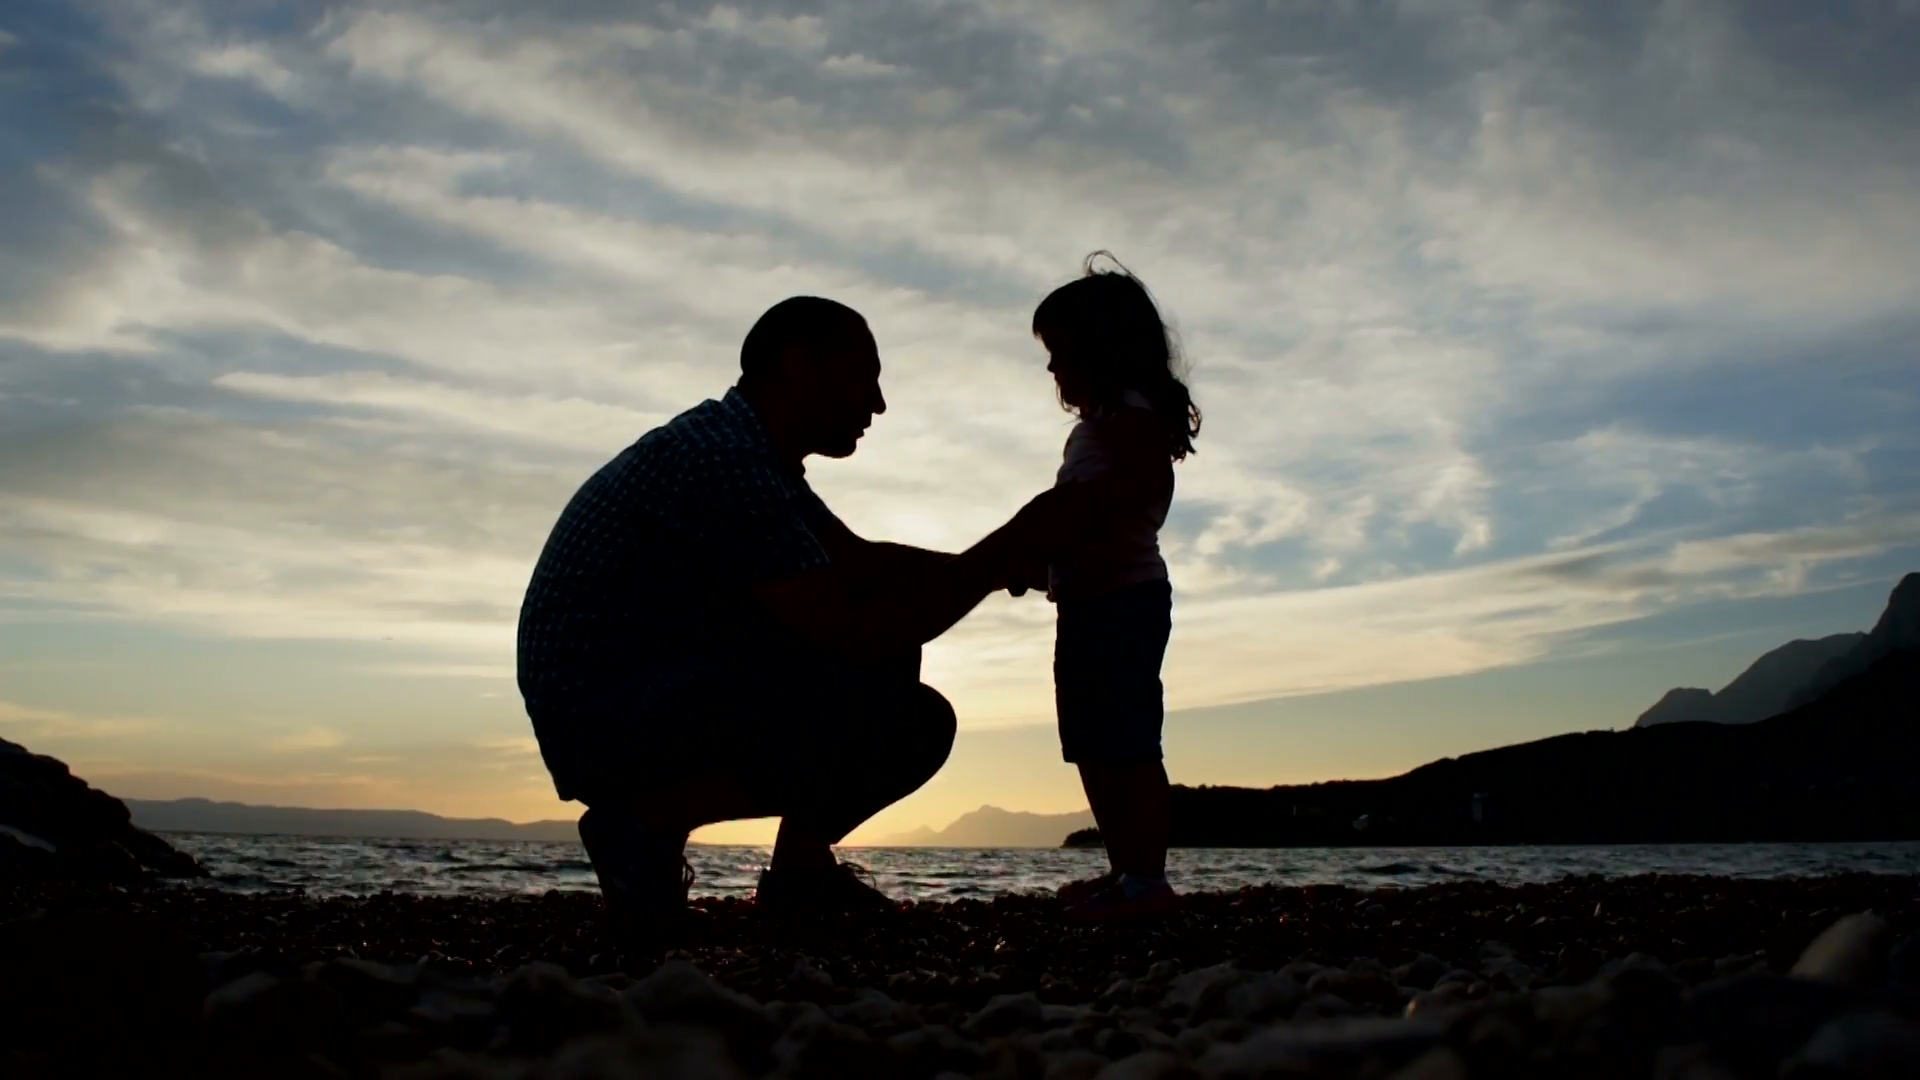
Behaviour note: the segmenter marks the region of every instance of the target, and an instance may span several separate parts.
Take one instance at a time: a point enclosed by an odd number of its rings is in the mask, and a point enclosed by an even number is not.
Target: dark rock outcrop
[[[1868,638],[1867,634],[1855,632],[1808,640],[1796,640],[1766,653],[1715,694],[1698,688],[1675,688],[1637,719],[1636,728],[1676,722],[1754,723],[1785,711],[1796,703],[1795,696],[1823,666],[1845,655]]]
[[[132,825],[128,808],[119,800],[75,777],[64,763],[48,755],[34,754],[18,744],[0,739],[0,875],[21,879],[85,880],[137,885],[158,878],[201,877],[207,873],[197,862],[158,837]]]

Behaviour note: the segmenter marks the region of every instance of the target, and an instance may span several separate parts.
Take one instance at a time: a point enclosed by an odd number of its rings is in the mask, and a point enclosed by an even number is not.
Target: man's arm
[[[1005,585],[1009,569],[1046,512],[1049,496],[1044,493],[999,529],[963,553],[953,555],[900,545],[865,542],[849,531],[821,538],[836,561],[831,565],[754,585],[754,596],[777,617],[819,648],[857,658],[878,659],[910,652],[943,633],[973,609],[988,594]]]

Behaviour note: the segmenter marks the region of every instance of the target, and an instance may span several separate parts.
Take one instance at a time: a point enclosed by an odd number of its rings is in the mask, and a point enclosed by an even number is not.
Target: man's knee
[[[957,734],[957,716],[951,704],[935,688],[919,683],[912,697],[914,703],[901,727],[911,761],[924,768],[926,777],[930,777],[944,765],[950,755]]]

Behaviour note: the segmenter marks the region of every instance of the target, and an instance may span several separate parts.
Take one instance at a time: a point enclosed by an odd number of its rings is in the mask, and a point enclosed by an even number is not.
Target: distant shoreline
[[[1830,846],[1920,842],[1920,837],[1871,837],[1859,839],[1785,839],[1641,841],[1589,841],[1543,842],[1482,840],[1453,843],[1390,843],[1231,845],[1171,845],[1170,850],[1217,851],[1316,851],[1505,849],[1512,848],[1655,848],[1784,845]],[[264,832],[200,829],[150,829],[160,835],[259,837],[267,839],[431,842],[524,843],[579,843],[571,838],[444,836],[391,836],[352,834]],[[977,845],[953,844],[873,844],[837,844],[839,850],[1012,851],[1096,851],[1098,846],[1080,847],[1003,844]],[[717,843],[693,840],[688,846],[707,848],[771,849],[771,843]]]

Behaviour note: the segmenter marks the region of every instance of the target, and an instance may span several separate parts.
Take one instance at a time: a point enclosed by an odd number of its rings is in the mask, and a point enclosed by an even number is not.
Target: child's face
[[[1077,350],[1073,335],[1060,329],[1042,335],[1041,341],[1049,353],[1048,371],[1054,375],[1062,402],[1071,407],[1082,408],[1091,404],[1091,389],[1088,378],[1089,373]]]

